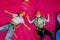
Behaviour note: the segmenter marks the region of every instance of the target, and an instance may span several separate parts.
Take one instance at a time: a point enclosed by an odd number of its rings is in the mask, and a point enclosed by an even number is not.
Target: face
[[[22,17],[24,16],[23,13],[20,13],[19,16]]]
[[[24,11],[20,13],[19,16],[21,17],[25,16],[25,12]]]
[[[40,14],[36,14],[36,17],[41,17],[41,15]]]

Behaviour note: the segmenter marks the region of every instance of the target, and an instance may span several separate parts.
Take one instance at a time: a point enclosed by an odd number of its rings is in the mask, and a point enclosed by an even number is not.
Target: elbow
[[[30,25],[32,22],[29,21]]]

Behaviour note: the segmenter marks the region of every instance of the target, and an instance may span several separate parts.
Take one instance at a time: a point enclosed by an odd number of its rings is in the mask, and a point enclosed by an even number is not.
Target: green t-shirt
[[[36,18],[31,21],[36,25],[34,26],[36,26],[40,28],[44,28],[44,27],[46,23],[46,19],[42,17],[40,18]]]
[[[38,26],[39,28],[43,28],[44,26],[44,24],[42,18],[37,18]]]

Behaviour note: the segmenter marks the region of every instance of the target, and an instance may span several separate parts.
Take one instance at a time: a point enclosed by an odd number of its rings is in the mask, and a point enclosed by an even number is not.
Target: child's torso
[[[34,22],[37,27],[40,28],[44,28],[44,20],[41,18],[35,18],[35,22]]]

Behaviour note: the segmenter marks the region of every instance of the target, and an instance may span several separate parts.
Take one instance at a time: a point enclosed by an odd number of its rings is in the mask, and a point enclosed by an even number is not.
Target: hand
[[[4,10],[5,13],[12,15],[12,13],[7,10]]]
[[[46,15],[49,16],[49,14]]]
[[[50,20],[50,16],[51,15],[47,14],[47,20],[45,21],[49,22]]]
[[[28,28],[28,30],[31,30],[31,28]]]

